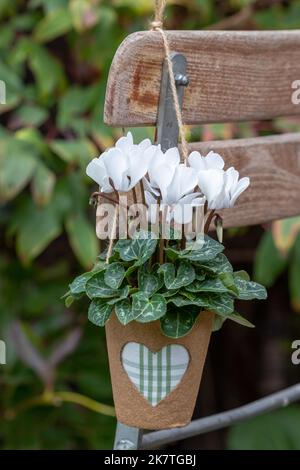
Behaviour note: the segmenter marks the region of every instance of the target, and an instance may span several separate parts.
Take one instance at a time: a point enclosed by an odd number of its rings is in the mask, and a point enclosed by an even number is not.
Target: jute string
[[[185,163],[187,163],[188,157],[188,146],[185,134],[184,125],[180,106],[177,92],[175,79],[171,57],[171,52],[169,42],[163,28],[164,14],[167,2],[167,0],[155,0],[155,16],[154,21],[150,24],[152,30],[160,32],[163,42],[168,69],[170,79],[170,83],[174,104],[175,111],[179,129],[179,133],[181,142],[183,159]]]
[[[179,101],[177,91],[173,67],[169,42],[163,28],[164,24],[164,14],[167,3],[167,0],[155,0],[155,15],[154,20],[151,24],[151,29],[160,33],[162,37],[165,53],[170,81],[171,90],[173,98],[175,112],[178,125],[184,163],[187,164],[188,156],[188,146],[185,134],[184,125]],[[118,207],[116,204],[115,210],[109,244],[106,259],[106,263],[109,263],[109,260],[112,254],[114,239],[116,234],[118,214]]]

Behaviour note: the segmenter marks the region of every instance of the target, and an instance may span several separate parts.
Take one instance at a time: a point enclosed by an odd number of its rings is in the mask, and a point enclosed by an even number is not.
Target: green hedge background
[[[0,338],[7,342],[7,365],[0,365],[0,447],[4,449],[95,449],[111,447],[115,424],[112,414],[112,400],[104,335],[103,331],[87,323],[85,301],[66,310],[61,297],[72,277],[91,266],[100,250],[94,232],[94,210],[88,206],[89,195],[95,188],[84,172],[88,161],[99,154],[122,134],[122,129],[110,129],[102,123],[102,114],[107,76],[114,53],[122,40],[133,31],[148,29],[153,10],[153,0],[15,0],[0,0],[0,79],[6,83],[7,103],[0,106]],[[235,327],[226,327],[218,336],[209,361],[203,400],[200,395],[196,416],[242,402],[297,380],[295,368],[290,372],[289,348],[299,326],[297,314],[300,304],[300,260],[299,219],[295,218],[265,232],[261,228],[231,230],[226,236],[232,260],[251,270],[254,261],[256,279],[272,288],[268,307],[247,306],[251,319],[262,318],[267,307],[270,320],[258,320],[258,332],[242,333]],[[300,5],[299,1],[253,0],[174,0],[169,2],[165,26],[170,29],[287,29],[300,27]],[[300,409],[296,406],[243,424],[233,429],[192,440],[194,448],[300,448],[300,439],[297,435]],[[245,364],[238,361],[230,343],[235,340],[249,349],[259,343],[258,352],[254,359],[259,362],[265,353],[261,336],[273,338],[274,326],[273,305],[284,305],[286,336],[277,338],[276,360],[271,355],[266,370],[276,367],[278,381],[266,386],[255,369],[250,377],[253,387],[249,390],[241,372]],[[280,119],[273,122],[214,125],[190,128],[190,139],[223,139],[299,130],[299,119]],[[133,129],[136,138],[153,137],[153,129]],[[230,364],[219,362],[225,345]],[[251,354],[238,353],[240,360],[251,361]],[[275,316],[275,327],[282,324],[282,316]],[[223,384],[237,379],[235,389]],[[212,394],[216,397],[213,406],[207,397]],[[241,247],[247,258],[236,255]],[[191,441],[180,445],[189,448]],[[284,244],[284,254],[278,250]]]

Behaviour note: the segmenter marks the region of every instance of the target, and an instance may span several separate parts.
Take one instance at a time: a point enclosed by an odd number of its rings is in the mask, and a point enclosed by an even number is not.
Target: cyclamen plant
[[[178,338],[189,333],[201,311],[210,310],[215,313],[215,331],[228,319],[249,327],[254,326],[236,312],[234,306],[235,300],[265,299],[267,295],[264,287],[252,281],[245,271],[235,271],[223,252],[224,246],[206,234],[197,241],[192,243],[177,239],[173,223],[184,224],[191,222],[193,217],[192,207],[202,207],[205,219],[205,231],[207,231],[214,217],[220,230],[221,217],[214,211],[221,209],[233,207],[237,199],[250,184],[249,177],[239,178],[239,173],[232,167],[225,171],[223,157],[211,151],[206,157],[195,151],[189,155],[188,166],[181,163],[178,148],[173,148],[163,153],[159,145],[154,145],[147,139],[135,146],[131,133],[119,139],[115,146],[91,161],[87,167],[87,174],[97,183],[104,198],[110,193],[118,194],[135,190],[137,186],[142,190],[147,207],[149,224],[160,215],[170,226],[171,239],[166,242],[157,239],[150,229],[136,231],[132,239],[119,239],[108,253],[101,254],[92,270],[76,278],[70,285],[65,297],[67,306],[85,294],[91,301],[88,313],[89,320],[99,326],[104,326],[113,311],[124,326],[133,320],[145,324],[159,319],[162,331],[167,337]],[[221,231],[217,231],[221,240]]]

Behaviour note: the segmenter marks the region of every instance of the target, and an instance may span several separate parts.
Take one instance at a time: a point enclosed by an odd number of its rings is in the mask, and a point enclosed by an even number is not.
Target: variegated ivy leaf
[[[191,245],[191,248],[185,250],[179,251],[175,249],[171,248],[167,249],[166,252],[170,259],[177,259],[175,258],[187,259],[191,261],[204,262],[210,261],[216,257],[220,253],[224,250],[224,246],[215,240],[206,235],[205,235],[203,241],[196,242]]]
[[[193,249],[188,252],[184,253],[180,256],[183,258],[189,259],[190,261],[205,262],[209,261],[213,259],[220,253],[224,250],[224,246],[218,242],[207,236],[204,236],[204,243],[200,245],[199,249]]]
[[[89,279],[94,275],[94,272],[87,272],[75,278],[71,284],[69,286],[70,291],[73,296],[84,294],[86,290],[86,284]]]
[[[163,280],[157,275],[145,272],[146,271],[143,269],[139,270],[138,279],[139,290],[144,292],[149,296],[153,295],[156,292],[161,288],[163,284]]]
[[[190,309],[181,308],[168,311],[164,317],[160,319],[161,327],[162,332],[167,336],[175,339],[186,335],[190,332],[194,325],[198,315],[199,311],[196,312]]]
[[[177,272],[174,264],[170,263],[166,263],[158,269],[158,273],[163,273],[165,285],[167,289],[177,289],[181,287],[186,286],[190,284],[194,281],[195,277],[195,271],[192,265],[187,260],[183,260],[179,262]]]
[[[231,264],[227,258],[223,253],[219,253],[216,257],[216,258],[208,262],[203,263],[199,263],[199,267],[205,271],[210,274],[215,275],[223,273],[231,273],[233,272],[233,268]]]
[[[114,305],[121,300],[125,299],[129,296],[129,292],[130,288],[127,284],[125,287],[116,291],[116,297],[111,299],[107,299],[106,302],[110,305]]]
[[[238,299],[244,300],[248,300],[255,299],[263,300],[267,298],[267,292],[264,286],[261,285],[252,281],[246,281],[243,279],[239,277],[235,277],[235,284],[237,288],[238,292],[237,295]]]
[[[226,320],[230,320],[249,328],[255,328],[255,325],[254,325],[246,319],[239,314],[235,312],[228,315],[221,315],[219,314],[215,315],[213,331],[218,331],[223,325]]]
[[[188,286],[186,286],[186,290],[193,293],[202,292],[213,292],[224,293],[229,292],[227,288],[220,279],[216,278],[212,279],[207,279],[203,281],[195,280],[193,283]]]
[[[145,238],[134,238],[136,239],[125,240],[121,240],[116,243],[115,247],[115,251],[119,252],[120,258],[124,261],[135,261],[137,266],[143,265],[152,255],[155,251],[157,244],[157,239]]]
[[[246,319],[239,314],[235,312],[226,317],[228,318],[228,319],[233,321],[241,325],[245,326],[249,328],[255,328],[255,325],[254,325]]]
[[[221,314],[228,315],[234,311],[234,302],[232,297],[226,294],[215,294],[208,292],[204,292],[200,294],[196,294],[186,291],[182,291],[180,295],[175,296],[168,299],[168,301],[179,307],[190,305],[198,306],[204,309],[210,310]]]
[[[176,290],[170,290],[162,293],[162,294],[166,299],[175,295],[179,292],[179,289],[174,289]]]
[[[132,312],[134,320],[135,320],[141,323],[145,323],[149,322],[154,321],[162,317],[166,312],[166,301],[164,297],[160,294],[154,294],[152,297],[148,298],[147,294],[141,292],[132,295]]]
[[[112,262],[114,263],[108,265],[105,271],[104,278],[106,285],[113,289],[118,289],[122,283],[123,280],[125,276],[125,269],[121,262]]]
[[[89,307],[88,314],[88,319],[95,325],[103,327],[108,319],[113,309],[113,306],[108,305],[104,300],[100,299],[94,299],[91,303]]]
[[[131,303],[129,299],[125,299],[115,304],[115,312],[117,317],[121,324],[125,325],[129,323],[129,322],[133,320],[132,307]]]
[[[104,298],[117,297],[118,295],[118,291],[117,289],[113,289],[107,286],[104,279],[105,275],[104,271],[100,271],[102,272],[94,274],[87,282],[86,285],[86,292],[88,296],[90,299],[99,298]]]
[[[227,272],[219,274],[219,277],[222,282],[231,293],[235,296],[238,294],[238,289],[235,282],[235,279],[232,272]]]

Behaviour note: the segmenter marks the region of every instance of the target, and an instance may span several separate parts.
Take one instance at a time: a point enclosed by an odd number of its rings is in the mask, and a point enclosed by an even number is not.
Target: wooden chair
[[[189,84],[185,92],[183,104],[183,120],[187,125],[272,119],[278,117],[300,115],[300,106],[292,103],[293,82],[300,78],[300,31],[241,32],[199,31],[171,31],[166,33],[172,51],[183,54],[186,59]],[[251,180],[250,188],[243,194],[233,209],[221,211],[225,227],[231,227],[264,223],[272,220],[300,214],[300,133],[290,133],[281,135],[222,141],[190,143],[190,150],[198,150],[204,155],[212,149],[220,153],[224,158],[227,167],[235,166],[242,176],[249,176]],[[104,117],[105,123],[110,126],[128,127],[145,126],[157,126],[162,108],[161,98],[163,91],[161,84],[165,79],[162,70],[165,53],[160,32],[149,31],[131,34],[121,45],[115,55],[108,78]],[[245,418],[283,405],[300,398],[300,384],[238,409],[195,421],[185,428],[176,430],[160,431],[146,435],[140,444],[141,431],[118,425],[115,448],[126,448],[149,447],[225,426]]]

